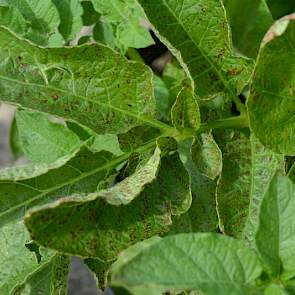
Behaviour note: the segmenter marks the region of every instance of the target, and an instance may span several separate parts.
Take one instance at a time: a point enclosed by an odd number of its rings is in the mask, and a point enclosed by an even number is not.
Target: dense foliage
[[[295,0],[41,0],[0,0],[0,100],[17,107],[10,134],[11,148],[16,158],[24,155],[28,164],[0,170],[0,295],[66,294],[70,255],[80,256],[97,277],[100,288],[111,286],[117,294],[151,295],[170,294],[267,294],[295,294],[295,112],[295,12]]]

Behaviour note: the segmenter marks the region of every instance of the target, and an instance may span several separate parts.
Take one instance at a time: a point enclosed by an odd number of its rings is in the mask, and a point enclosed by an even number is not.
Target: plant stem
[[[232,117],[215,121],[213,122],[201,124],[201,126],[197,133],[201,133],[207,131],[211,129],[219,129],[238,128],[244,128],[249,127],[249,124],[248,119],[246,115],[241,115],[237,117]]]
[[[232,100],[236,105],[237,108],[240,113],[241,116],[244,116],[246,114],[246,110],[245,106],[238,97],[239,96],[234,96],[236,95],[232,96]]]

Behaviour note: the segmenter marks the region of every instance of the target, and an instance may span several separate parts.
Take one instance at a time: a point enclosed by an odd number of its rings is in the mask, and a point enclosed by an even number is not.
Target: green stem
[[[246,113],[246,109],[244,104],[243,104],[239,98],[239,97],[234,95],[233,97],[232,95],[232,100],[235,104],[237,108],[240,113],[241,116],[244,116]]]
[[[249,124],[248,119],[246,115],[241,115],[237,117],[232,117],[215,121],[213,122],[201,124],[201,126],[199,130],[196,132],[201,133],[207,131],[211,129],[226,129],[235,128],[233,129],[240,128],[245,128],[249,127]]]

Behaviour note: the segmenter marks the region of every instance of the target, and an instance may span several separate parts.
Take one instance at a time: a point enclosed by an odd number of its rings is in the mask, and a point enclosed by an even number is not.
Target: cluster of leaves
[[[25,154],[28,164],[0,170],[0,294],[67,294],[66,281],[70,255],[80,256],[97,277],[100,288],[111,285],[118,294],[161,294],[165,292],[187,294],[295,294],[295,183],[295,116],[295,13],[294,1],[268,0],[93,0],[89,1],[69,0],[0,0],[0,100],[18,106],[11,130],[11,146],[16,158]],[[136,49],[151,46],[154,41],[145,27],[147,23],[159,39],[175,57],[164,67],[161,77],[152,72]]]

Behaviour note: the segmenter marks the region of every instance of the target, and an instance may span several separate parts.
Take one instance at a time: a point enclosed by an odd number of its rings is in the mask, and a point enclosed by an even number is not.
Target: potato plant
[[[295,61],[295,0],[21,0],[0,0],[0,101],[17,107],[10,134],[11,149],[16,157],[24,156],[27,164],[0,170],[0,295],[66,295],[70,256],[80,256],[96,277],[100,288],[112,287],[116,294],[149,295],[174,294],[234,295],[255,294],[295,294]]]

